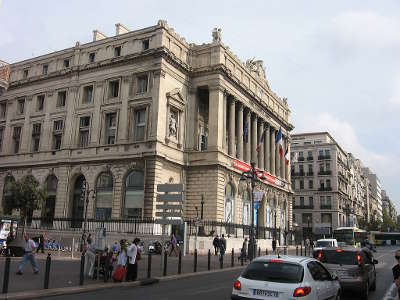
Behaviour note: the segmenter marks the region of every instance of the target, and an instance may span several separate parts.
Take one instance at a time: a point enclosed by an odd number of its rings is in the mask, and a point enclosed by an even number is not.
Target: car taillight
[[[235,281],[233,286],[235,290],[241,290],[241,282],[238,280]]]
[[[293,294],[293,297],[302,297],[306,296],[311,293],[311,287],[298,287],[300,288],[296,288]]]
[[[319,251],[318,254],[317,258],[320,262],[322,259],[322,251]]]
[[[345,250],[339,249],[337,249],[336,252],[341,253]]]
[[[272,259],[267,262],[271,263],[281,263],[284,261],[277,259]]]
[[[357,255],[357,261],[360,266],[362,263],[362,259],[360,254],[358,252]]]

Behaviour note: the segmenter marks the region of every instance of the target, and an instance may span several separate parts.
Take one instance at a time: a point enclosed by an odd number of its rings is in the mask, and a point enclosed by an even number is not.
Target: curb
[[[47,290],[40,290],[21,292],[10,293],[4,295],[0,295],[0,300],[21,300],[36,299],[57,296],[78,294],[107,289],[132,287],[145,286],[155,284],[161,282],[170,281],[178,279],[182,279],[208,274],[212,274],[227,271],[237,270],[246,267],[244,266],[238,266],[236,267],[231,267],[222,269],[183,274],[179,275],[174,275],[163,277],[156,277],[148,279],[144,279],[133,282],[109,283],[99,283],[82,286],[69,287],[49,289]]]

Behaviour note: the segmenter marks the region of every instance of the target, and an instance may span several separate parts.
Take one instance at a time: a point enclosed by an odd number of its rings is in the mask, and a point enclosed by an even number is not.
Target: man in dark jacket
[[[217,236],[213,239],[213,243],[215,254],[216,255],[218,255],[219,245],[220,243],[218,235],[215,235]]]
[[[397,263],[392,269],[393,274],[394,282],[396,285],[398,290],[399,300],[400,298],[400,250],[397,250],[395,253],[395,258]]]

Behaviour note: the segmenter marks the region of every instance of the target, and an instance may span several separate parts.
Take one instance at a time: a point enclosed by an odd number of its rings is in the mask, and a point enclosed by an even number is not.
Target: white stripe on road
[[[383,300],[395,300],[399,299],[398,294],[398,290],[395,284],[393,283],[387,291],[384,296]]]

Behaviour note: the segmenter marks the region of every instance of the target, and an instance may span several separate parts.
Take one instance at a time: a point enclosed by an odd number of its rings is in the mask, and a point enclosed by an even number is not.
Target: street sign
[[[183,202],[183,194],[158,194],[157,197],[157,202]]]
[[[184,188],[183,184],[161,184],[156,187],[158,192],[156,202],[156,211],[155,216],[162,219],[156,219],[156,223],[165,225],[170,224],[174,225],[178,225],[182,223],[182,219],[183,201],[184,200],[183,193]]]
[[[179,192],[179,193],[183,192],[184,189],[183,184],[160,184],[158,185],[157,186],[157,192],[162,192],[166,193],[175,192]]]

